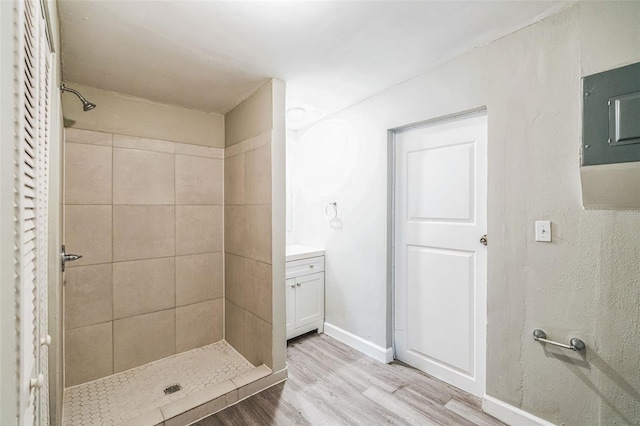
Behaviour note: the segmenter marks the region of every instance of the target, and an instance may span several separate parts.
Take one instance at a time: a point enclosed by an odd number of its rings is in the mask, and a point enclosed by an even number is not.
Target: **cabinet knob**
[[[301,283],[296,283],[296,286],[300,287],[301,285]]]
[[[295,284],[293,284],[292,283],[291,288],[295,288]]]
[[[313,269],[314,267],[313,263],[312,265],[309,265],[309,268]]]

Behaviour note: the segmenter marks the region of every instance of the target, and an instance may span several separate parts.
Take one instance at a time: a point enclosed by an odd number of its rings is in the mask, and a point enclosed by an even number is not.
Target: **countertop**
[[[304,259],[319,256],[324,256],[324,249],[315,247],[296,244],[286,246],[286,261],[290,261]]]

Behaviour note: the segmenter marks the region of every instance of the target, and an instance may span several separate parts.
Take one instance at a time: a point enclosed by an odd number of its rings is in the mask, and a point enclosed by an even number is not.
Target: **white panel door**
[[[324,318],[324,273],[317,273],[296,278],[295,313],[295,328],[301,327],[306,325],[311,324]]]
[[[409,129],[396,133],[395,208],[395,339],[397,358],[476,396],[482,396],[485,390],[486,300],[486,247],[480,243],[480,238],[486,233],[487,163],[487,118],[483,115],[432,126]]]

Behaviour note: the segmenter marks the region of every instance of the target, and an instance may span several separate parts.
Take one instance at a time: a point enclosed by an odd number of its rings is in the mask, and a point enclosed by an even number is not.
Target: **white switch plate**
[[[552,242],[551,225],[551,221],[535,221],[535,241],[540,242]]]

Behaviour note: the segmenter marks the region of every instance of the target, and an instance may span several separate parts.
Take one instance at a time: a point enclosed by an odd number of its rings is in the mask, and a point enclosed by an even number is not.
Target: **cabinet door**
[[[301,327],[323,319],[324,317],[324,273],[317,273],[296,278],[295,301],[295,327]]]
[[[292,333],[295,327],[294,320],[295,322],[295,308],[296,290],[295,279],[287,279],[286,282],[286,335],[287,339],[291,337],[291,333]]]

